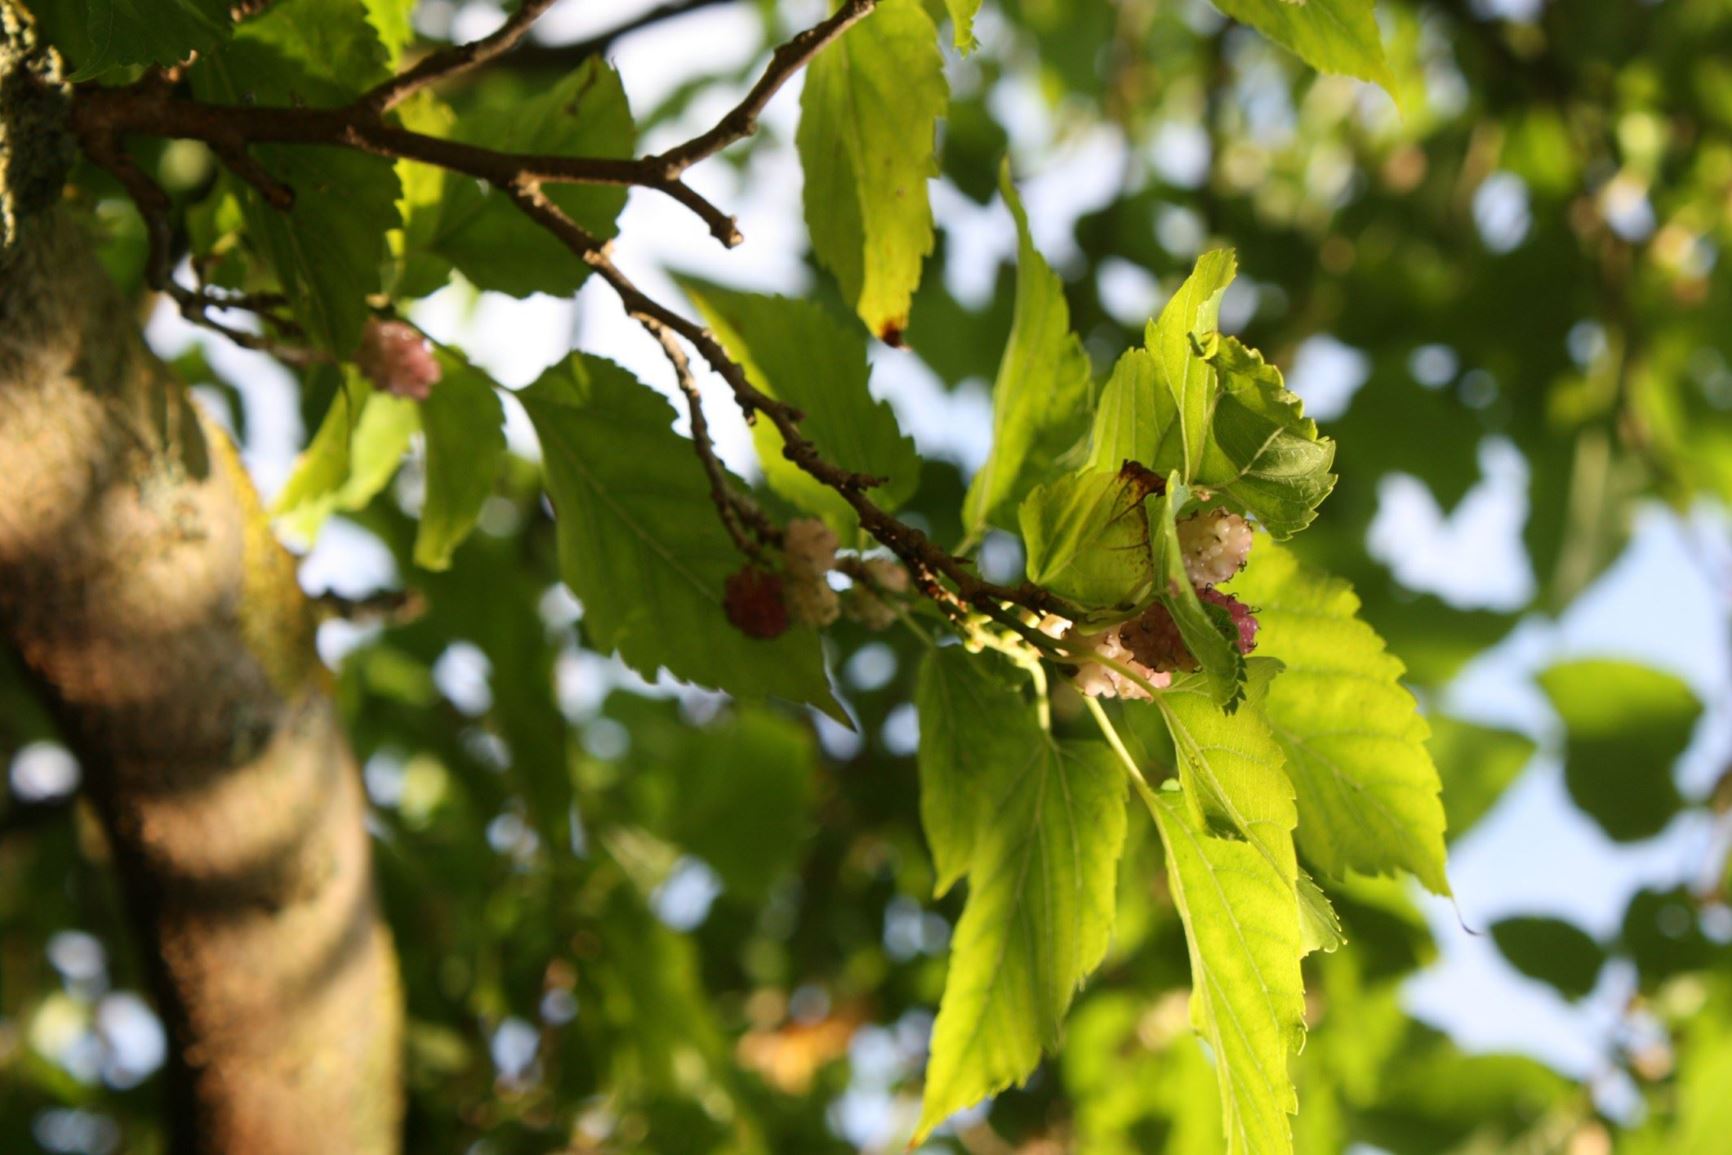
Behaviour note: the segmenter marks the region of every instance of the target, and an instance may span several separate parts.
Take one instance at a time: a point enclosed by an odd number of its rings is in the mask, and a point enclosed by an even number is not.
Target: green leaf
[[[921,464],[913,442],[901,433],[892,409],[869,393],[865,338],[815,303],[777,296],[739,292],[687,279],[681,283],[709,326],[758,389],[804,413],[801,429],[828,461],[845,469],[886,478],[887,484],[872,491],[875,502],[892,511],[915,492]],[[801,509],[821,516],[847,541],[857,533],[857,516],[845,500],[784,456],[784,440],[772,421],[762,418],[753,424],[754,441],[770,487]]]
[[[1239,633],[1229,614],[1218,606],[1205,606],[1188,577],[1176,527],[1176,512],[1191,496],[1176,472],[1168,476],[1165,493],[1147,498],[1145,506],[1149,532],[1156,598],[1167,608],[1185,644],[1200,666],[1202,677],[1215,704],[1231,712],[1241,695],[1246,675],[1246,664],[1238,642]]]
[[[1133,465],[1117,473],[1085,471],[1066,475],[1032,491],[1020,506],[1019,515],[1030,580],[1085,606],[1129,608],[1147,597],[1154,575],[1150,554],[1150,529],[1143,502],[1159,479]]]
[[[345,382],[273,506],[273,514],[286,538],[310,547],[326,519],[334,512],[359,510],[368,504],[392,479],[421,421],[417,403],[377,392],[365,378],[351,368],[344,370],[325,365],[318,372],[330,375],[345,374]]]
[[[1553,986],[1568,998],[1579,999],[1591,993],[1606,959],[1605,951],[1591,936],[1570,923],[1547,917],[1516,917],[1495,922],[1490,928],[1491,934],[1505,958],[1523,974]]]
[[[1292,833],[1297,820],[1293,787],[1284,769],[1282,752],[1262,714],[1276,670],[1274,663],[1260,659],[1248,663],[1247,700],[1230,716],[1211,697],[1199,677],[1180,679],[1153,700],[1171,736],[1183,792],[1203,826],[1226,837],[1247,841],[1286,880],[1297,918],[1298,871]]]
[[[1315,422],[1304,417],[1301,400],[1285,388],[1280,371],[1233,338],[1223,338],[1212,361],[1220,387],[1197,483],[1222,492],[1227,502],[1253,515],[1277,539],[1285,538],[1311,524],[1318,506],[1334,487],[1336,477],[1329,472],[1335,453],[1334,441],[1319,435]]]
[[[436,571],[448,567],[453,551],[471,531],[487,498],[493,493],[494,480],[506,447],[503,429],[504,413],[492,380],[452,350],[441,348],[438,355],[443,375],[421,406],[421,421],[426,440],[426,494],[414,547],[415,564]]]
[[[1292,1151],[1289,1115],[1298,1109],[1288,1063],[1304,1039],[1304,1005],[1300,961],[1304,949],[1293,873],[1285,873],[1248,841],[1212,833],[1182,792],[1168,790],[1155,795],[1151,806],[1166,850],[1171,891],[1186,929],[1192,975],[1191,1022],[1213,1050],[1221,1095],[1227,1155],[1276,1155]],[[1287,859],[1291,861],[1291,802],[1286,805]],[[1284,820],[1278,808],[1269,815],[1272,833]]]
[[[946,0],[946,6],[953,24],[955,47],[964,54],[971,52],[978,44],[973,32],[973,23],[980,6],[981,0]]]
[[[1290,50],[1319,71],[1339,73],[1375,83],[1394,95],[1395,80],[1384,54],[1371,0],[1210,0],[1213,5],[1232,18],[1255,27],[1268,38]]]
[[[1006,345],[994,389],[994,423],[991,453],[969,486],[963,509],[964,526],[971,535],[979,535],[989,522],[1000,522],[1087,428],[1091,373],[1089,358],[1072,329],[1062,284],[1035,247],[1025,211],[1011,181],[1007,161],[1000,171],[1000,189],[1016,223],[1019,241],[1015,306],[1010,337]]]
[[[1090,742],[1056,742],[1044,734],[1012,760],[995,762],[973,803],[982,816],[969,869],[969,898],[955,933],[946,985],[934,1029],[921,1117],[914,1140],[916,1144],[949,1115],[1028,1077],[1038,1064],[1043,1047],[1053,1049],[1074,991],[1101,960],[1108,942],[1114,908],[1115,868],[1125,835],[1125,776],[1105,744]]]
[[[368,15],[394,67],[400,60],[403,50],[414,41],[415,35],[411,15],[415,0],[362,0]]]
[[[251,185],[244,188],[242,202],[248,233],[270,261],[300,321],[319,344],[342,357],[355,350],[369,312],[367,296],[381,291],[388,233],[400,224],[397,202],[401,190],[391,161],[349,149],[263,144],[250,151],[261,166],[294,193],[293,207],[286,213],[270,206]],[[362,7],[347,0],[283,0],[239,27],[232,39],[190,72],[199,97],[227,104],[341,106],[388,75],[386,52]]]
[[[1358,616],[1359,602],[1348,583],[1300,566],[1292,554],[1258,534],[1247,569],[1229,584],[1232,592],[1255,610],[1259,622],[1258,653],[1281,661],[1286,668],[1270,690],[1266,711],[1298,793],[1300,845],[1309,860],[1329,876],[1341,877],[1348,869],[1378,875],[1405,868],[1436,894],[1450,893],[1445,873],[1444,818],[1437,772],[1425,747],[1428,729],[1410,692],[1400,684],[1404,666]]]
[[[1594,659],[1557,664],[1538,675],[1538,681],[1565,724],[1565,781],[1573,800],[1616,841],[1629,842],[1657,835],[1684,804],[1673,779],[1673,765],[1688,745],[1703,707],[1688,685],[1674,675],[1626,661]]]
[[[1516,732],[1489,727],[1434,713],[1427,718],[1430,729],[1427,747],[1438,768],[1443,787],[1442,798],[1445,810],[1447,838],[1454,843],[1489,811],[1532,758],[1536,747],[1532,740]]]
[[[797,143],[804,173],[805,214],[816,259],[835,274],[845,296],[872,332],[895,344],[901,337],[925,256],[933,249],[934,231],[926,181],[937,174],[934,133],[949,100],[936,31],[920,0],[883,0],[872,14],[819,54],[806,70]]]
[[[590,271],[581,259],[526,216],[503,193],[454,172],[446,175],[444,202],[421,242],[479,287],[523,298],[536,292],[568,297],[579,289]],[[501,151],[555,156],[629,158],[635,145],[635,128],[619,76],[601,57],[592,57],[538,96],[470,113],[459,119],[454,132],[458,139]],[[617,234],[616,219],[628,195],[624,188],[599,185],[549,184],[547,196],[593,236],[605,240]]]
[[[1636,965],[1642,990],[1650,993],[1671,977],[1693,970],[1703,970],[1722,962],[1732,951],[1725,943],[1708,938],[1702,925],[1702,900],[1682,886],[1667,891],[1641,890],[1629,900],[1619,934],[1618,947]]]
[[[921,665],[914,694],[919,720],[918,758],[921,789],[921,819],[935,861],[935,895],[942,895],[967,873],[974,856],[978,830],[993,817],[980,800],[999,767],[1015,764],[1046,739],[1018,689],[1017,674],[1007,659],[987,651],[977,655],[957,646],[931,650]]]
[[[40,22],[47,37],[77,68],[70,78],[75,81],[87,80],[116,67],[147,64],[168,67],[188,59],[194,53],[206,53],[231,34],[230,0],[54,0],[48,3],[33,2],[28,6]]]
[[[770,641],[747,637],[725,620],[723,583],[742,564],[709,498],[709,482],[688,441],[673,432],[670,405],[614,363],[576,353],[519,394],[542,441],[548,489],[556,507],[560,565],[563,576],[583,604],[585,635],[599,650],[617,650],[627,664],[651,680],[662,667],[679,678],[749,697],[773,695],[814,704],[842,720],[842,711],[830,693],[817,634],[798,628]]]
[[[1332,953],[1348,942],[1340,920],[1328,897],[1307,872],[1300,870],[1297,885],[1301,916],[1301,928],[1304,954],[1319,952]]]
[[[677,790],[670,812],[670,837],[712,866],[733,895],[750,902],[763,902],[773,884],[794,864],[799,843],[807,828],[816,787],[817,753],[811,728],[760,707],[745,707],[719,724],[689,733],[690,741],[675,775]]]
[[[1189,484],[1202,466],[1217,389],[1214,369],[1205,356],[1214,348],[1221,297],[1235,276],[1236,262],[1232,249],[1217,249],[1200,256],[1192,272],[1145,330],[1145,350],[1135,350],[1122,357],[1102,394],[1093,427],[1089,464],[1096,469],[1116,469],[1126,460],[1136,461],[1162,475],[1175,470]]]

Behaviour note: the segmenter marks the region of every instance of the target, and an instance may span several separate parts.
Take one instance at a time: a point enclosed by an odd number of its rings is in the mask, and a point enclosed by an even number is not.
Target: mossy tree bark
[[[152,966],[175,1057],[169,1075],[174,1152],[262,1155],[385,1155],[399,1148],[401,1003],[392,948],[376,904],[360,781],[313,648],[313,620],[290,558],[274,540],[259,501],[225,434],[199,417],[180,382],[146,349],[131,309],[99,267],[85,224],[66,208],[21,206],[12,196],[9,246],[0,264],[0,639],[16,648],[44,690],[82,764]]]

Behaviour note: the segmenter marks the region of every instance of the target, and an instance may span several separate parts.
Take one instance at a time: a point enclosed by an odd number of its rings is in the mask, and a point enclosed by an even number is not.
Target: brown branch
[[[1079,610],[1042,588],[1029,583],[1010,588],[982,579],[967,561],[952,556],[917,529],[898,520],[872,501],[866,492],[882,483],[882,479],[844,469],[826,460],[815,445],[798,429],[802,417],[796,409],[760,391],[708,330],[651,299],[617,268],[606,246],[555,205],[533,181],[509,189],[513,202],[529,217],[562,241],[611,287],[630,316],[659,338],[669,330],[691,345],[726,382],[741,407],[769,418],[783,438],[783,455],[810,476],[845,498],[869,533],[908,565],[929,595],[946,601],[935,579],[942,577],[954,585],[954,601],[986,613],[1025,637],[1033,631],[1002,609],[1006,602],[1040,613],[1054,613],[1074,620],[1082,616]]]
[[[666,179],[675,180],[690,166],[755,133],[760,114],[783,85],[821,50],[874,10],[877,0],[849,0],[825,20],[800,33],[776,49],[765,71],[743,100],[707,131],[647,161]]]
[[[483,66],[508,52],[519,43],[536,20],[551,7],[557,0],[521,0],[520,8],[493,33],[478,40],[431,54],[406,71],[379,85],[362,96],[358,104],[377,117],[390,110],[420,90],[440,80]]]
[[[709,481],[711,499],[724,526],[740,552],[756,560],[763,557],[763,546],[748,535],[739,515],[736,495],[725,468],[715,454],[702,404],[701,394],[685,350],[671,331],[657,324],[645,326],[657,338],[674,370],[679,386],[687,401],[691,425],[691,440],[696,454]]]
[[[408,159],[472,176],[502,190],[522,212],[566,245],[613,289],[627,312],[664,346],[691,408],[695,448],[710,480],[712,498],[735,544],[752,557],[781,533],[757,508],[735,493],[710,441],[695,380],[680,342],[688,344],[722,377],[749,420],[761,413],[777,426],[786,459],[849,502],[864,529],[908,565],[919,588],[955,618],[977,610],[1027,639],[1039,636],[1005,605],[1077,619],[1080,611],[1037,585],[1006,587],[980,578],[970,563],[940,548],[920,531],[894,518],[868,496],[884,479],[842,468],[828,461],[800,429],[800,411],[760,391],[708,330],[649,298],[615,266],[607,247],[547,198],[544,184],[581,183],[641,186],[675,197],[708,223],[713,234],[731,246],[740,240],[734,221],[679,180],[689,167],[755,132],[761,112],[792,75],[876,8],[876,0],[847,0],[835,13],[776,48],[764,72],[743,100],[708,130],[658,156],[628,159],[511,154],[413,132],[386,122],[380,114],[423,86],[477,67],[509,51],[553,0],[526,0],[510,20],[490,37],[430,57],[348,107],[327,109],[216,106],[176,98],[159,85],[77,89],[73,122],[91,157],[117,175],[141,206],[152,231],[152,282],[178,289],[167,275],[167,197],[125,155],[120,142],[132,132],[201,140],[270,200],[275,186],[247,157],[246,146],[261,143],[333,145],[395,159]],[[238,342],[258,347],[256,337],[230,332]],[[212,302],[200,294],[198,312],[202,318]]]

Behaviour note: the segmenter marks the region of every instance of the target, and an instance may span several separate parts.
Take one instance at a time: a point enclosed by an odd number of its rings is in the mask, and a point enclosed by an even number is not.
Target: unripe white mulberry
[[[796,579],[821,579],[835,566],[838,540],[833,531],[821,520],[814,518],[796,518],[789,522],[783,540],[784,564],[789,575]]]
[[[1198,587],[1209,587],[1229,579],[1244,567],[1252,542],[1252,531],[1245,519],[1224,509],[1217,509],[1203,511],[1178,521],[1176,526],[1184,564],[1190,581]]]
[[[864,564],[867,575],[879,590],[894,594],[903,594],[908,592],[911,586],[911,579],[907,568],[899,561],[892,558],[879,557],[867,559]]]
[[[1113,668],[1093,662],[1081,662],[1071,681],[1080,693],[1094,697],[1116,697],[1128,700],[1150,700],[1152,696],[1144,686]],[[1087,647],[1102,657],[1129,667],[1157,689],[1165,688],[1171,683],[1172,673],[1155,670],[1137,659],[1121,638],[1119,628],[1115,627],[1097,634],[1075,636],[1070,639],[1078,647]]]
[[[393,395],[417,401],[425,401],[442,375],[442,370],[427,341],[415,327],[401,321],[369,319],[363,332],[361,344],[354,357],[357,368],[380,389]]]
[[[801,577],[789,582],[785,589],[785,598],[791,619],[798,624],[821,628],[834,622],[840,614],[840,599],[838,593],[821,577],[814,579]]]

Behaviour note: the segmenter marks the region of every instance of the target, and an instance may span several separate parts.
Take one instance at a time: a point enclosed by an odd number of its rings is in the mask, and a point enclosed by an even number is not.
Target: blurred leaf
[[[1492,924],[1490,931],[1504,957],[1523,974],[1553,986],[1568,998],[1580,999],[1592,992],[1605,961],[1605,952],[1593,938],[1572,924],[1554,918],[1532,916],[1506,919]]]
[[[1210,0],[1223,13],[1252,26],[1277,43],[1283,45],[1319,71],[1339,73],[1374,82],[1394,95],[1396,82],[1384,54],[1379,29],[1373,13],[1372,0]]]
[[[760,707],[747,707],[700,731],[688,731],[685,751],[674,768],[667,827],[671,838],[715,868],[730,893],[747,902],[763,902],[773,884],[797,861],[801,838],[805,834],[816,789],[817,750],[810,728]]]
[[[944,0],[954,26],[954,42],[957,48],[965,54],[971,51],[976,45],[973,29],[974,18],[980,6],[980,0]]]
[[[1439,714],[1427,715],[1430,732],[1426,745],[1438,769],[1443,786],[1442,798],[1447,821],[1447,838],[1453,843],[1474,826],[1495,804],[1532,758],[1536,745],[1524,735]]]
[[[844,469],[886,478],[887,484],[872,491],[873,500],[888,511],[898,508],[918,486],[920,462],[912,440],[902,434],[890,406],[870,394],[865,342],[856,328],[844,327],[819,305],[791,298],[739,292],[687,279],[681,283],[728,352],[745,370],[754,386],[805,414],[800,428],[828,461]],[[819,482],[784,455],[784,440],[772,420],[760,419],[753,424],[753,438],[768,482],[778,494],[808,512],[820,515],[849,543],[858,535],[858,515],[834,489]]]
[[[688,442],[671,431],[673,413],[667,402],[611,362],[576,353],[519,394],[538,431],[546,458],[547,484],[558,514],[560,570],[584,607],[584,629],[599,650],[617,650],[626,663],[650,680],[664,667],[675,676],[749,697],[774,695],[814,704],[841,720],[842,710],[830,693],[817,635],[799,628],[771,641],[747,637],[726,621],[722,589],[728,575],[742,564],[710,500],[708,480]]]
[[[472,530],[484,504],[493,491],[495,478],[506,444],[503,428],[504,412],[492,381],[455,352],[441,347],[437,354],[443,375],[421,406],[420,420],[426,436],[426,494],[414,548],[415,564],[430,569],[446,569],[454,550]]]
[[[920,280],[921,262],[933,248],[933,226],[926,181],[936,174],[935,131],[948,99],[936,29],[919,0],[882,0],[872,14],[818,56],[806,69],[797,142],[805,179],[805,213],[816,259],[835,274],[845,296],[872,332],[894,345],[907,327],[912,295]]]
[[[990,454],[970,484],[964,507],[964,523],[970,534],[980,534],[988,523],[1000,524],[1035,484],[1051,471],[1053,462],[1086,431],[1092,380],[1089,358],[1071,328],[1062,284],[1034,246],[1026,214],[1010,177],[1008,160],[1000,172],[1000,188],[1018,231],[1016,303],[1010,338],[1004,350],[994,390],[994,420]]]
[[[1704,933],[1698,899],[1682,886],[1668,891],[1640,890],[1631,899],[1625,912],[1617,946],[1636,965],[1642,989],[1650,992],[1677,975],[1710,968],[1723,960],[1730,953],[1724,943],[1717,943]]]
[[[314,437],[275,501],[272,511],[286,537],[305,545],[312,545],[326,519],[334,512],[360,510],[392,480],[421,421],[417,403],[375,391],[370,383],[356,371],[325,366],[316,371],[322,375],[343,375],[344,382]]]
[[[1649,667],[1618,660],[1594,659],[1559,663],[1542,672],[1537,680],[1565,724],[1565,780],[1573,800],[1617,842],[1636,841],[1659,833],[1684,804],[1673,779],[1673,765],[1688,745],[1702,706],[1687,684],[1675,676]]]
[[[1298,794],[1300,844],[1308,859],[1334,878],[1353,870],[1375,874],[1407,869],[1434,893],[1448,894],[1444,844],[1445,818],[1437,772],[1424,745],[1429,731],[1411,694],[1400,683],[1403,667],[1358,615],[1358,600],[1347,583],[1299,566],[1293,555],[1259,534],[1246,569],[1229,584],[1233,594],[1254,608],[1259,622],[1258,653],[1281,661],[1286,667],[1270,689],[1267,712]]]

